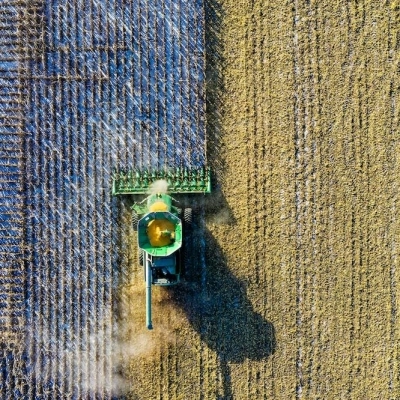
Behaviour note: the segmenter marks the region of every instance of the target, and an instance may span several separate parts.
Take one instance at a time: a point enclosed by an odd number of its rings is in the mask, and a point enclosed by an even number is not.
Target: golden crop
[[[303,2],[207,0],[208,125],[208,161],[218,179],[218,192],[202,202],[196,215],[199,232],[192,240],[187,283],[171,291],[155,288],[153,332],[144,332],[144,287],[142,270],[138,272],[134,239],[128,231],[125,236],[127,277],[121,284],[124,314],[120,319],[122,340],[136,350],[123,356],[122,376],[131,399],[238,399],[400,399],[399,347],[400,337],[399,251],[400,247],[399,189],[400,165],[398,47],[398,2],[311,1]],[[214,202],[218,195],[218,206],[213,209],[207,202]]]

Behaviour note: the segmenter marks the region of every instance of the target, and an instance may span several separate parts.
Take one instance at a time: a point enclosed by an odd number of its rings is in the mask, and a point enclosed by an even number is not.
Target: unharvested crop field
[[[0,64],[0,103],[1,179],[9,175],[0,204],[1,231],[0,240],[0,398],[100,398],[123,397],[136,400],[355,399],[400,400],[400,105],[400,3],[396,1],[335,1],[205,0],[207,157],[205,161],[203,118],[190,112],[190,107],[203,108],[202,75],[201,1],[28,1],[0,3]],[[133,198],[112,199],[109,192],[112,169],[134,163],[147,166],[167,163],[165,153],[183,165],[209,165],[213,173],[213,193],[209,196],[182,197],[178,200],[195,208],[192,231],[185,238],[185,280],[178,288],[153,290],[153,332],[145,329],[145,289],[129,213]],[[187,33],[171,44],[166,44],[171,25]],[[28,17],[37,36],[22,47],[28,31],[21,22]],[[148,66],[157,49],[172,62],[157,61],[155,70]],[[190,91],[176,93],[180,83],[192,79]],[[163,35],[151,37],[156,26],[163,26]],[[156,145],[160,129],[165,134],[162,147]],[[181,116],[167,127],[168,115],[177,116]],[[167,105],[161,119],[158,109]],[[148,4],[160,5],[156,13]],[[175,139],[169,142],[168,129]]]

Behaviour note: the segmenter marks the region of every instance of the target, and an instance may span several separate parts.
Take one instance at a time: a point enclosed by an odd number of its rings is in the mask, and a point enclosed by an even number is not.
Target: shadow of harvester
[[[216,240],[209,231],[205,231],[205,253],[206,267],[200,268],[196,260],[199,255],[196,248],[191,249],[190,256],[185,256],[186,270],[185,283],[173,289],[173,300],[186,314],[189,321],[206,345],[217,353],[222,380],[223,394],[219,399],[232,399],[230,363],[243,363],[246,359],[255,360],[263,360],[275,352],[275,333],[273,325],[254,310],[252,304],[246,296],[246,287],[232,273],[229,269],[225,258]]]

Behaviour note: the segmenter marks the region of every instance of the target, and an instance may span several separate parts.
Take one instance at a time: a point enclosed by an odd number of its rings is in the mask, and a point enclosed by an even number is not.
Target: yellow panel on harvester
[[[166,246],[172,243],[175,238],[175,225],[170,221],[166,219],[157,219],[149,222],[147,230],[147,234],[149,238],[150,243],[152,247],[161,247]]]
[[[149,210],[151,212],[163,212],[168,211],[168,207],[166,203],[162,201],[157,201],[150,205]]]

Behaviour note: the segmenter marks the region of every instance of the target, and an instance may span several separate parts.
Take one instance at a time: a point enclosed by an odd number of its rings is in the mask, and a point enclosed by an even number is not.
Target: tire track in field
[[[368,252],[365,257],[368,270],[368,298],[366,312],[366,329],[364,342],[368,344],[369,351],[365,358],[367,380],[377,386],[382,386],[381,395],[389,398],[394,396],[388,378],[391,374],[391,365],[388,361],[393,351],[390,342],[390,327],[391,313],[388,306],[391,300],[390,291],[390,253],[388,244],[383,233],[388,231],[391,222],[387,217],[390,212],[389,205],[395,197],[395,183],[385,164],[392,145],[388,139],[393,139],[390,134],[390,119],[388,110],[390,81],[393,77],[392,73],[387,74],[382,72],[389,70],[387,47],[387,40],[390,30],[388,14],[380,8],[373,5],[365,4],[366,25],[372,28],[363,35],[364,59],[364,68],[362,86],[364,93],[364,103],[362,119],[365,132],[362,136],[364,147],[363,151],[368,189],[366,200],[366,218],[364,230],[367,234],[364,246]],[[370,390],[370,386],[366,384],[366,391]]]
[[[299,374],[298,397],[309,397],[309,391],[313,384],[313,371],[315,358],[312,352],[315,332],[316,310],[315,285],[317,277],[318,264],[316,258],[316,179],[316,153],[320,151],[320,145],[316,137],[316,126],[318,104],[315,92],[315,84],[318,79],[318,72],[313,70],[312,50],[316,48],[316,44],[313,40],[311,24],[315,19],[315,10],[308,3],[298,10],[295,35],[299,53],[297,62],[295,57],[295,76],[297,73],[298,88],[296,92],[295,118],[297,127],[295,136],[297,160],[296,177],[297,187],[296,191],[298,220],[298,258],[300,266],[298,274],[298,298],[299,346],[298,360]]]
[[[300,19],[302,18],[300,4],[294,0],[293,12],[293,52],[294,94],[295,98],[294,103],[294,122],[295,172],[294,180],[295,188],[295,200],[296,214],[295,218],[296,232],[296,328],[297,351],[296,349],[296,373],[297,377],[296,392],[296,398],[302,398],[306,375],[304,360],[306,356],[304,338],[306,334],[304,317],[304,306],[306,291],[306,285],[304,273],[306,252],[304,246],[307,227],[304,220],[307,215],[305,185],[304,179],[305,163],[305,141],[307,132],[305,126],[305,89],[301,81],[304,71],[303,59],[304,55],[303,42],[304,38],[302,33],[303,27]]]
[[[271,160],[267,160],[270,155],[271,111],[271,72],[265,69],[265,64],[271,55],[269,47],[272,37],[269,25],[263,23],[272,10],[271,5],[264,2],[254,2],[249,10],[247,49],[248,70],[246,77],[248,86],[247,103],[249,121],[248,136],[248,176],[249,180],[247,188],[248,198],[247,202],[249,224],[247,230],[251,233],[249,265],[247,273],[248,286],[247,294],[251,300],[255,310],[268,320],[272,310],[272,271],[268,254],[272,250],[264,244],[272,234],[271,229],[272,208],[273,200],[271,196]],[[273,362],[267,363],[265,359],[258,361],[248,359],[247,364],[247,398],[264,398],[271,390],[267,383],[271,378]],[[250,328],[247,339],[250,346],[252,341],[258,340]],[[264,332],[265,337],[258,344],[262,347],[268,347],[268,333]]]
[[[271,196],[271,160],[267,160],[270,154],[271,120],[271,71],[265,69],[265,63],[269,58],[271,51],[269,47],[272,38],[271,29],[268,24],[263,23],[270,15],[273,6],[264,2],[257,2],[253,4],[250,23],[251,29],[255,34],[252,40],[254,47],[252,51],[254,59],[251,80],[254,86],[254,99],[250,99],[249,104],[253,103],[254,110],[254,138],[252,160],[255,173],[249,170],[249,176],[255,176],[254,195],[255,200],[254,209],[249,207],[256,224],[254,254],[254,271],[249,270],[249,279],[250,283],[247,293],[256,311],[260,313],[264,318],[269,318],[272,314],[272,270],[269,258],[270,247],[265,245],[268,235],[272,235],[271,226],[273,200]],[[269,362],[263,358],[260,363],[249,360],[247,374],[249,384],[247,394],[248,398],[263,398],[267,396],[272,396],[272,391],[268,384],[271,379],[273,361]],[[268,347],[268,333],[264,332],[265,337],[261,340],[260,347]],[[249,336],[249,341],[258,340],[253,337],[250,329]],[[260,81],[260,86],[254,83]],[[266,269],[265,260],[268,266]]]
[[[259,398],[269,394],[273,396],[274,390],[284,391],[289,397],[292,389],[289,385],[280,385],[279,381],[283,375],[290,376],[289,371],[293,368],[294,362],[290,335],[293,324],[293,309],[290,305],[294,295],[294,282],[290,262],[290,250],[283,256],[280,251],[279,241],[289,249],[293,249],[290,236],[290,222],[286,217],[292,213],[291,197],[292,193],[290,182],[287,187],[283,182],[290,177],[291,160],[286,157],[292,145],[286,131],[292,129],[290,112],[286,114],[287,104],[291,102],[291,94],[286,89],[292,80],[292,71],[288,71],[287,67],[280,71],[274,70],[273,65],[287,58],[289,66],[293,54],[288,54],[286,45],[293,40],[288,36],[278,36],[292,21],[286,14],[287,10],[271,3],[255,2],[249,11],[246,63],[247,102],[246,106],[248,123],[247,158],[249,162],[247,168],[248,183],[247,188],[247,199],[248,225],[247,230],[250,234],[248,245],[250,249],[249,254],[248,266],[243,272],[248,282],[247,293],[256,311],[268,320],[275,314],[281,317],[276,319],[277,343],[286,354],[285,365],[275,364],[275,356],[267,357],[257,360],[250,359],[246,362],[247,378],[246,398]],[[257,340],[250,328],[248,334],[249,344]],[[267,346],[269,333],[265,332],[261,346]],[[279,165],[286,173],[280,175],[275,172]],[[278,233],[283,220],[287,222],[281,231],[282,237]],[[271,377],[276,375],[277,380],[272,384]],[[244,393],[243,389],[237,388],[237,393]],[[264,23],[267,19],[276,23]],[[284,285],[285,294],[281,293]]]
[[[389,222],[388,235],[387,233],[390,258],[390,296],[391,300],[390,315],[390,338],[392,350],[390,356],[389,388],[390,392],[395,395],[400,392],[400,365],[399,358],[400,354],[398,346],[395,344],[400,342],[399,317],[399,310],[400,298],[398,288],[398,282],[400,282],[399,266],[399,248],[398,239],[400,236],[400,225],[398,224],[399,194],[399,184],[395,179],[391,182],[390,211],[388,214]],[[389,29],[387,41],[388,46],[387,50],[388,62],[394,66],[388,84],[388,101],[385,107],[389,110],[388,122],[389,132],[387,146],[388,150],[388,165],[385,171],[393,170],[393,175],[399,177],[399,149],[400,145],[398,141],[390,140],[396,137],[396,130],[399,124],[400,110],[398,99],[398,90],[395,85],[396,79],[394,70],[396,66],[394,62],[394,55],[398,53],[399,48],[398,41],[398,25],[400,21],[400,10],[397,8],[394,13],[389,15]]]
[[[350,250],[351,254],[351,261],[346,264],[351,271],[351,288],[349,316],[349,347],[347,351],[349,355],[349,363],[353,366],[355,354],[353,350],[353,345],[355,341],[356,329],[356,323],[354,318],[356,305],[355,302],[356,278],[355,243],[354,237],[355,231],[356,212],[354,208],[353,199],[354,197],[352,193],[349,197],[351,199],[350,214],[348,220],[351,225],[347,234],[347,239],[351,244]],[[352,18],[350,5],[346,5],[346,18],[347,30],[346,35],[348,50],[346,57],[346,64],[348,71],[345,76],[348,91],[347,98],[344,104],[343,111],[344,129],[352,133],[352,126],[351,117],[349,117],[350,112],[347,110],[347,106],[351,104],[351,100],[356,83],[355,73],[354,71],[357,61],[357,57],[355,47],[354,33],[352,29]],[[347,393],[351,393],[353,389],[353,369],[348,374],[348,384]],[[343,152],[348,151],[351,155],[354,150],[352,141],[351,141],[348,148],[343,149]],[[352,165],[347,161],[351,156],[344,160],[348,162],[349,170],[351,170]]]
[[[264,193],[262,184],[263,180],[262,169],[259,164],[263,162],[262,149],[263,143],[256,139],[260,131],[260,124],[259,117],[262,100],[258,98],[258,92],[254,82],[258,79],[259,67],[257,60],[262,56],[262,44],[259,43],[260,36],[260,28],[257,23],[259,10],[259,4],[253,3],[247,10],[248,15],[247,26],[247,53],[252,56],[247,62],[247,71],[246,75],[247,87],[247,102],[246,107],[249,120],[248,125],[247,159],[249,160],[247,174],[247,193],[253,193],[248,200],[247,209],[248,213],[246,230],[250,235],[248,243],[249,253],[248,259],[249,271],[249,281],[253,284],[259,286],[263,278],[260,263],[260,231],[263,226],[263,214],[262,210],[264,201]],[[239,389],[247,398],[259,390],[256,379],[253,375],[252,366],[249,360],[246,360],[246,386]],[[252,339],[250,331],[246,331],[244,339],[247,345]],[[251,293],[251,289],[247,289],[247,293]]]
[[[249,234],[246,241],[246,247],[250,250],[246,261],[249,267],[247,280],[257,286],[261,279],[260,275],[259,254],[259,239],[258,234],[262,224],[263,215],[259,213],[259,202],[263,200],[263,193],[258,181],[259,176],[258,165],[260,161],[259,156],[259,151],[260,144],[256,138],[259,129],[257,105],[260,105],[257,96],[257,91],[254,84],[258,71],[256,59],[260,54],[260,47],[258,40],[259,27],[257,25],[257,16],[255,15],[259,9],[259,4],[253,3],[245,8],[246,18],[246,59],[245,63],[246,67],[246,101],[245,108],[248,121],[246,128],[246,158],[248,161],[246,174],[247,182],[246,194],[252,193],[252,196],[248,197],[246,221],[246,230]],[[245,360],[244,366],[246,369],[246,378],[235,391],[241,393],[248,399],[253,390],[258,390],[255,386],[255,380],[252,374],[252,368],[249,360]],[[251,332],[245,331],[243,339],[247,347],[251,339]],[[234,393],[230,392],[227,398],[232,398]]]
[[[279,318],[275,318],[278,349],[284,352],[285,363],[280,364],[275,356],[271,356],[271,361],[263,358],[262,363],[249,362],[247,375],[261,385],[253,384],[247,388],[248,399],[277,391],[284,396],[292,397],[295,384],[281,383],[285,376],[295,378],[293,371],[295,367],[295,344],[292,337],[295,309],[292,305],[295,297],[295,281],[292,268],[294,245],[292,237],[293,193],[292,164],[293,144],[288,132],[293,131],[292,118],[292,110],[288,110],[288,104],[292,103],[293,72],[291,68],[292,54],[288,49],[293,40],[290,34],[293,21],[284,7],[278,7],[271,3],[256,2],[253,8],[252,18],[249,22],[249,49],[246,57],[248,61],[247,82],[248,86],[249,130],[250,144],[254,150],[249,155],[248,175],[251,183],[248,192],[247,208],[250,222],[249,232],[253,232],[251,256],[257,259],[254,265],[255,270],[248,269],[249,290],[248,295],[255,305],[256,310],[266,316],[279,315]],[[272,67],[281,63],[284,67],[280,70]],[[261,16],[268,19],[268,24],[263,23]],[[266,60],[271,68],[266,70]],[[269,378],[273,374],[275,381]]]
[[[319,388],[317,377],[320,365],[318,358],[319,346],[315,345],[319,342],[320,334],[320,317],[319,312],[321,305],[319,295],[319,290],[323,287],[322,283],[324,278],[320,271],[323,270],[323,258],[321,255],[321,236],[320,232],[324,223],[324,216],[320,209],[325,207],[323,193],[321,189],[323,179],[321,175],[322,169],[322,159],[324,155],[324,142],[319,122],[321,117],[321,89],[320,82],[321,78],[320,61],[320,37],[319,33],[322,25],[319,19],[319,15],[320,11],[318,5],[313,6],[309,4],[308,13],[309,20],[307,33],[309,40],[308,55],[308,63],[310,86],[310,105],[309,128],[311,140],[309,144],[311,161],[310,162],[311,166],[307,172],[310,177],[312,189],[309,200],[311,210],[308,223],[311,225],[310,237],[312,245],[310,251],[312,255],[310,269],[310,306],[311,310],[310,323],[310,337],[311,349],[308,356],[307,375],[307,388],[306,397],[317,396]],[[322,203],[324,206],[317,206]]]
[[[369,91],[367,86],[369,57],[366,53],[367,49],[366,42],[366,34],[360,34],[361,46],[366,50],[360,54],[360,75],[353,95],[357,95],[357,103],[354,108],[358,116],[354,117],[355,157],[355,182],[357,190],[356,208],[359,221],[358,231],[354,233],[358,236],[359,268],[359,280],[360,286],[359,290],[360,324],[360,339],[363,344],[358,346],[359,366],[358,371],[361,376],[368,376],[367,380],[375,386],[377,377],[368,361],[373,350],[370,346],[372,337],[375,345],[380,342],[376,334],[375,327],[370,331],[372,321],[378,309],[371,304],[372,296],[371,289],[371,278],[373,274],[371,259],[370,247],[372,223],[371,218],[371,210],[369,206],[369,199],[371,192],[371,181],[369,172],[370,166],[370,156],[373,149],[369,149],[368,143],[376,143],[369,133]],[[366,8],[364,3],[363,7],[357,13],[360,24],[368,25]],[[359,382],[354,389],[353,393],[358,390],[362,393],[368,393],[368,387],[370,383],[363,379],[363,382]],[[379,284],[374,290],[378,290],[384,295]],[[386,397],[384,387],[380,393]],[[379,336],[385,332],[381,331]]]
[[[318,66],[315,71],[315,60],[313,54],[317,46],[312,25],[316,20],[316,10],[307,3],[295,15],[295,39],[298,55],[295,55],[295,74],[298,87],[296,92],[295,117],[296,128],[295,139],[297,159],[296,174],[296,180],[297,184],[296,195],[297,210],[299,222],[298,227],[298,256],[300,264],[298,279],[299,298],[298,305],[299,336],[300,340],[298,357],[299,375],[298,397],[310,397],[309,390],[313,385],[313,374],[315,357],[312,350],[316,332],[315,326],[316,320],[316,287],[317,273],[319,267],[316,256],[317,252],[316,231],[316,194],[317,186],[316,157],[320,150],[320,144],[316,136],[316,123],[318,116],[318,100],[315,86],[318,81]]]

